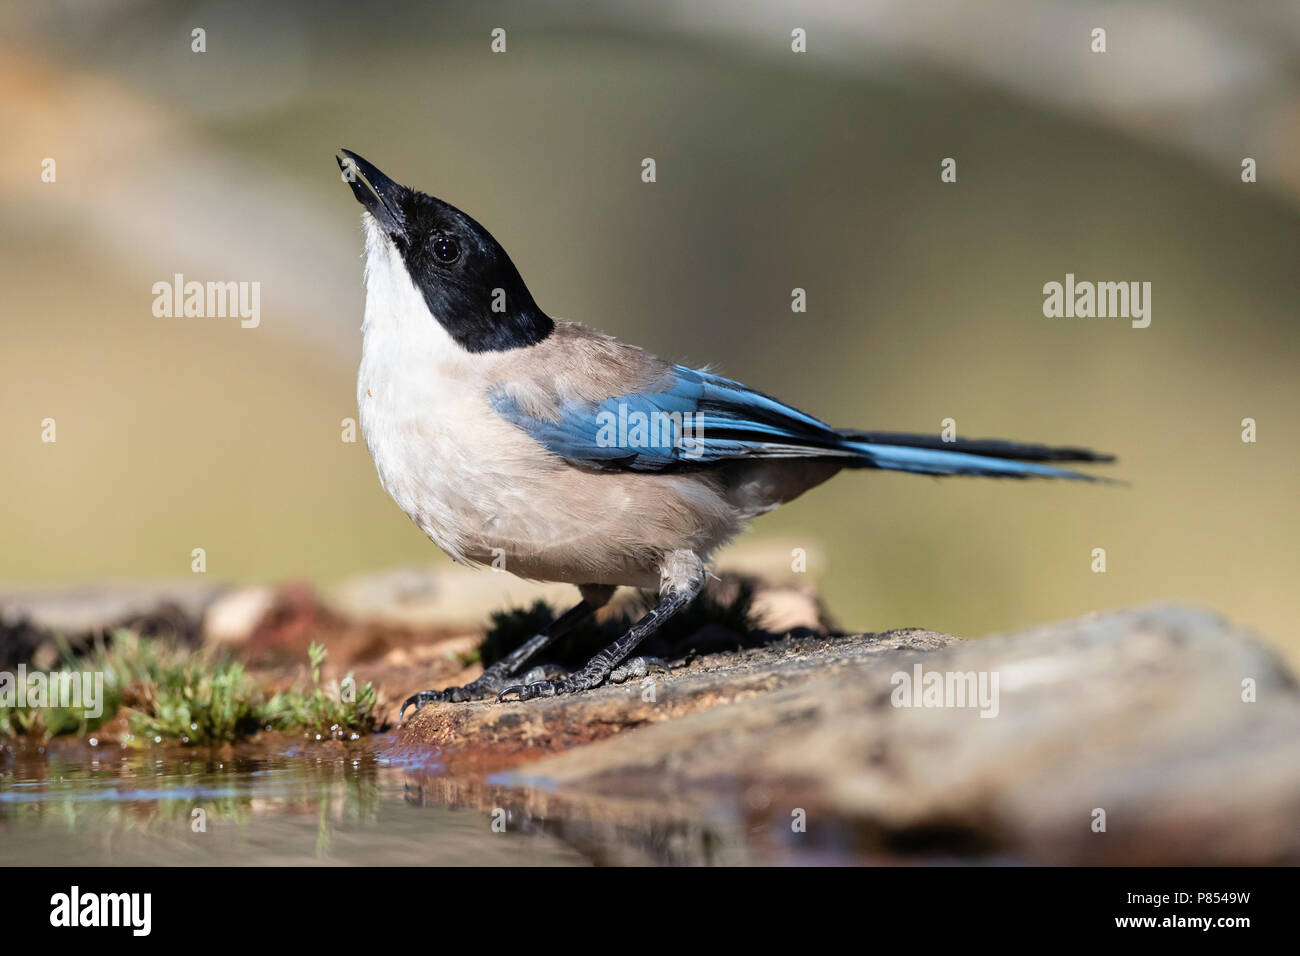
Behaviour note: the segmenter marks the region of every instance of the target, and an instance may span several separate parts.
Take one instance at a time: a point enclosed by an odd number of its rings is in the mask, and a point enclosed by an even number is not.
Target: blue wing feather
[[[541,419],[525,412],[510,394],[500,389],[492,394],[493,407],[503,418],[520,428],[553,453],[565,459],[596,467],[657,471],[747,457],[779,457],[836,454],[845,445],[841,435],[825,423],[739,383],[702,371],[676,365],[661,381],[662,389],[615,396],[596,404],[570,402],[561,407],[558,420]]]
[[[840,458],[846,467],[873,468],[931,475],[975,475],[1016,478],[1040,477],[1099,480],[1091,476],[1053,466],[990,454],[916,446],[915,441],[926,437],[898,435],[892,443],[883,432],[865,441],[857,434],[837,431],[814,417],[741,384],[704,371],[674,365],[661,381],[662,388],[612,397],[598,403],[564,403],[557,419],[539,418],[524,411],[508,391],[496,390],[491,397],[495,410],[557,456],[586,467],[647,472],[666,471],[746,458]],[[1029,459],[1045,451],[1038,446],[1023,446]],[[1075,459],[1085,453],[1078,449],[1060,449]]]

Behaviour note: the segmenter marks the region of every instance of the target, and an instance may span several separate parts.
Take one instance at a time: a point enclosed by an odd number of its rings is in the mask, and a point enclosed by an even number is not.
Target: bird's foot
[[[495,697],[505,689],[512,676],[506,667],[494,665],[485,670],[480,677],[466,685],[449,687],[441,690],[422,691],[406,699],[399,712],[399,723],[403,718],[408,707],[414,707],[414,714],[427,703],[446,702],[459,702],[489,699]],[[568,673],[564,668],[553,665],[539,665],[526,672],[521,679],[526,683],[567,677]]]
[[[530,680],[537,669],[524,676],[523,682],[506,687],[498,694],[498,701],[512,700],[522,701],[540,697],[550,697],[570,694],[594,688],[608,680],[615,683],[619,683],[647,676],[652,668],[666,672],[671,668],[659,658],[649,657],[636,657],[612,669],[602,662],[594,661],[576,673],[559,679]]]
[[[498,694],[505,681],[486,681],[481,677],[466,685],[449,687],[439,690],[428,690],[416,693],[404,701],[399,712],[399,722],[403,720],[408,708],[414,708],[413,714],[427,704],[443,702],[457,702],[486,699]]]
[[[499,702],[509,699],[523,701],[539,697],[550,697],[575,693],[597,687],[605,681],[611,674],[646,637],[653,633],[669,618],[691,602],[703,587],[704,577],[702,571],[682,583],[666,589],[658,605],[642,617],[624,634],[597,654],[579,671],[562,679],[554,679],[515,684],[505,687],[498,695]],[[640,659],[629,661],[620,668],[623,679],[645,675],[654,664],[664,666],[660,660]],[[690,555],[691,567],[698,571],[703,567],[696,556]]]
[[[527,679],[534,676],[533,671],[523,676],[524,683],[517,683],[506,687],[498,693],[497,701],[516,700],[523,701],[539,697],[551,697],[575,693],[596,687],[603,683],[609,673],[609,668],[594,668],[589,664],[581,670],[568,676],[530,681]]]
[[[569,671],[560,665],[544,664],[535,667],[526,672],[518,679],[524,684],[544,681],[549,679],[557,680],[569,677]]]
[[[666,673],[671,670],[671,666],[660,658],[654,657],[636,657],[628,660],[611,671],[608,679],[613,683],[621,683],[646,677],[652,669]]]
[[[439,690],[426,690],[413,695],[405,700],[399,712],[399,723],[403,718],[408,707],[414,707],[414,712],[418,712],[425,704],[439,702],[459,702],[492,698],[505,687],[510,675],[503,670],[499,670],[494,666],[486,669],[480,677],[466,685],[449,687]]]

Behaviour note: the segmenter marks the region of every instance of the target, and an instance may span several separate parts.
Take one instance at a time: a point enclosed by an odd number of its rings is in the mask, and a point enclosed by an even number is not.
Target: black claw
[[[522,684],[518,684],[505,688],[498,696],[498,701],[506,701],[506,695],[513,693],[520,702],[538,697],[550,697],[566,691],[567,681],[543,680]]]
[[[403,704],[399,712],[399,722],[404,719],[405,712],[408,707],[414,706],[416,712],[426,704],[434,702],[449,702],[458,703],[467,701],[487,699],[494,695],[502,682],[498,676],[488,671],[480,678],[466,685],[450,687],[440,690],[423,691],[409,697]]]
[[[411,696],[404,701],[399,711],[399,723],[403,720],[407,708],[412,706],[415,708],[414,712],[418,712],[426,703],[445,699],[444,693],[439,691],[424,691]]]
[[[510,686],[501,691],[496,700],[504,702],[509,694],[514,694],[516,700],[523,701],[541,697],[551,697],[575,693],[598,686],[600,680],[591,681],[584,679],[581,675],[559,680],[544,680]]]

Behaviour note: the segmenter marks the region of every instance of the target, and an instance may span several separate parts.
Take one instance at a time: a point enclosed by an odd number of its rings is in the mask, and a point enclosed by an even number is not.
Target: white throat
[[[363,213],[366,257],[365,274],[366,295],[361,366],[358,381],[358,398],[365,426],[366,412],[377,404],[394,416],[418,412],[419,405],[405,405],[434,388],[440,391],[468,372],[469,354],[455,342],[431,312],[410,275],[396,245],[370,213]]]
[[[366,302],[362,332],[380,329],[393,331],[402,336],[411,336],[413,346],[427,338],[441,339],[454,348],[455,344],[430,311],[422,294],[413,281],[397,247],[373,216],[366,212],[362,214],[365,237],[365,270]]]

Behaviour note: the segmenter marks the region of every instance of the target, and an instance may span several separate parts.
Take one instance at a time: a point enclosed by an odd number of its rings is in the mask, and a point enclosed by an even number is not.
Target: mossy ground
[[[143,743],[201,745],[236,743],[265,731],[310,735],[320,739],[350,739],[383,728],[378,688],[349,674],[338,681],[322,682],[321,671],[327,651],[315,642],[307,650],[308,660],[276,673],[248,668],[235,651],[192,646],[176,635],[142,635],[133,629],[121,628],[96,638],[87,650],[75,654],[63,643],[63,672],[103,674],[101,713],[92,717],[85,707],[0,707],[0,737],[34,740],[94,736],[127,744]],[[764,637],[754,632],[751,619],[752,583],[742,581],[726,589],[708,589],[638,649],[639,653],[673,660],[697,652],[748,646]],[[645,593],[598,620],[592,619],[558,640],[534,663],[551,663],[575,670],[626,630],[656,599]],[[541,600],[529,607],[495,613],[481,647],[461,657],[462,666],[478,660],[487,667],[553,622],[557,611]]]
[[[326,656],[324,648],[314,643],[309,650],[310,679],[272,693],[229,653],[188,647],[172,637],[142,637],[125,629],[113,632],[110,640],[98,640],[84,655],[65,654],[63,671],[103,675],[100,715],[92,717],[85,707],[0,707],[0,737],[49,738],[70,735],[87,735],[116,723],[123,741],[175,742],[200,745],[236,742],[266,729],[288,733],[310,733],[337,738],[374,730],[377,692],[370,683],[357,683],[350,674],[336,684],[322,684],[320,670]]]

